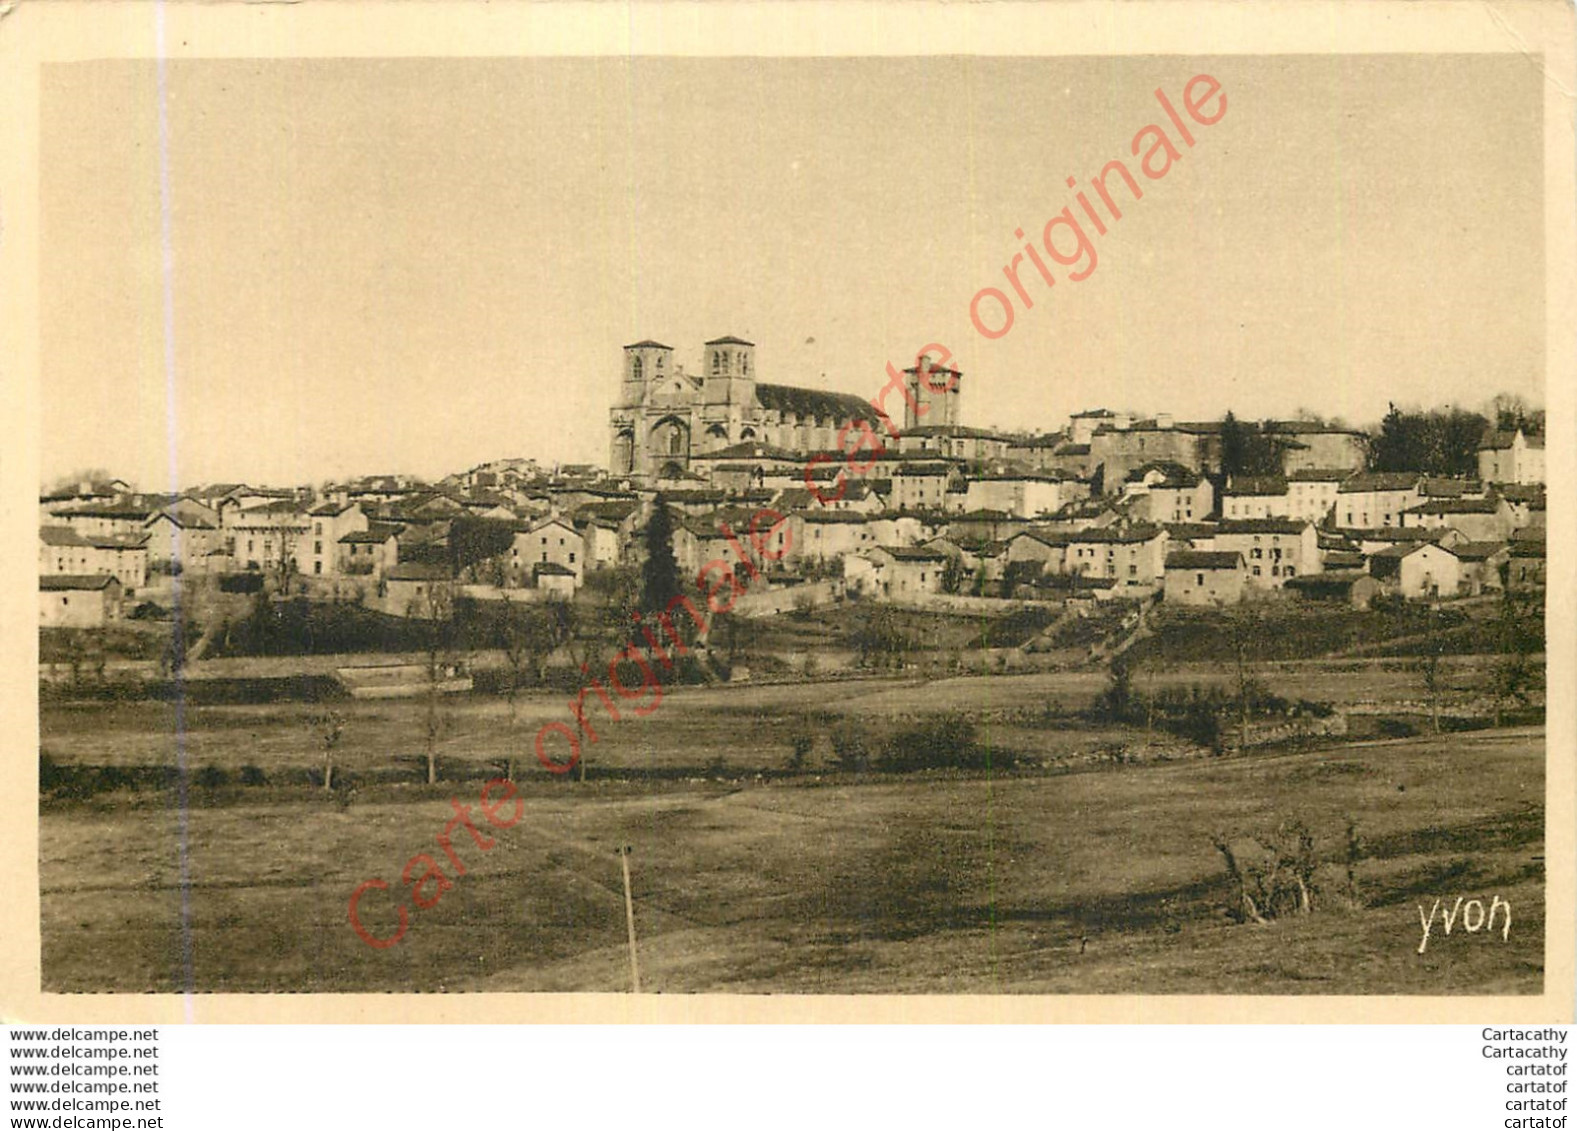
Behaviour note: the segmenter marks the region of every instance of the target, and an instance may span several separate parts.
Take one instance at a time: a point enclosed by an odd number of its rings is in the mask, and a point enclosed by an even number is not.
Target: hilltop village
[[[176,494],[147,494],[118,479],[65,484],[39,499],[40,625],[86,628],[170,608],[177,580],[359,604],[393,617],[416,616],[436,592],[489,601],[572,600],[597,573],[641,564],[644,531],[659,500],[670,511],[674,559],[689,578],[713,561],[741,564],[737,535],[767,516],[771,544],[750,564],[751,590],[730,610],[750,617],[854,599],[956,611],[1119,599],[1219,607],[1265,598],[1367,606],[1381,594],[1440,601],[1543,581],[1545,496],[1542,421],[1520,409],[1482,420],[1478,434],[1442,458],[1438,444],[1413,443],[1418,466],[1408,466],[1400,412],[1372,432],[1315,419],[1186,421],[1101,408],[1078,412],[1052,433],[1004,433],[961,424],[964,375],[946,368],[908,370],[900,393],[884,400],[758,381],[754,344],[725,336],[704,344],[700,373],[687,372],[671,347],[649,339],[625,347],[618,397],[609,414],[610,466],[542,466],[528,457],[497,460],[427,483],[404,475],[371,475],[317,487],[207,483]],[[847,458],[851,429],[868,437],[864,459]]]
[[[663,988],[781,990],[780,968],[817,990],[886,988],[936,965],[935,939],[968,954],[1000,914],[1032,987],[1131,988],[1135,953],[1218,958],[1222,989],[1306,987],[1310,969],[1337,984],[1356,963],[1329,950],[1330,933],[1399,958],[1379,985],[1433,993],[1438,973],[1395,942],[1396,910],[1449,874],[1516,907],[1520,933],[1473,952],[1496,987],[1507,955],[1538,976],[1542,887],[1545,529],[1543,412],[1509,395],[1477,407],[1395,407],[1366,428],[1320,418],[1186,420],[1101,406],[1077,412],[1049,432],[1006,432],[963,423],[968,375],[929,354],[850,393],[760,381],[754,345],[728,336],[704,343],[698,373],[653,339],[626,346],[607,422],[607,467],[500,459],[429,481],[382,473],[309,487],[222,483],[151,495],[98,469],[60,480],[40,498],[39,793],[55,846],[43,859],[46,986],[179,989],[181,923],[171,920],[168,812],[191,812],[194,886],[196,985],[237,989],[387,987],[391,960],[411,986],[619,986],[629,915],[641,915],[645,975]],[[64,877],[79,868],[100,901],[107,866],[118,894],[98,920]],[[636,886],[620,899],[613,845],[633,845]],[[1484,940],[1435,932],[1429,955]],[[1158,960],[1157,987],[1200,985]],[[457,834],[479,792],[486,821]],[[690,959],[697,930],[722,958]],[[456,929],[477,947],[450,961]]]

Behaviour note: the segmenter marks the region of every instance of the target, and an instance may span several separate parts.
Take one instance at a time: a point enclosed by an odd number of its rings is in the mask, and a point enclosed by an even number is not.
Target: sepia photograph
[[[51,995],[464,994],[1541,997],[1546,988],[1547,451],[1549,402],[1546,73],[1527,52],[1009,54],[709,53],[522,54],[501,42],[496,56],[105,57],[43,63],[38,76],[37,871],[39,991]]]

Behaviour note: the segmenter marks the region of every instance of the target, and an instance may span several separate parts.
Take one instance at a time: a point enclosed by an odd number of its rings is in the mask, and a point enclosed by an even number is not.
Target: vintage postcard
[[[1573,959],[1573,52],[1571,8],[1556,3],[1248,5],[303,4],[15,5],[0,22],[9,121],[4,173],[7,578],[5,1011],[26,1019],[433,1020],[507,1020],[1570,1020]]]

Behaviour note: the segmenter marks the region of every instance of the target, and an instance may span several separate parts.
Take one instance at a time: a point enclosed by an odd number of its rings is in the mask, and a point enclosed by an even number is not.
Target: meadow
[[[178,755],[167,704],[46,705],[41,745],[59,765],[154,765],[184,757],[194,775],[183,810],[174,789],[147,786],[40,802],[43,988],[53,991],[624,991],[629,985],[617,846],[630,845],[644,989],[665,992],[816,993],[1535,993],[1542,987],[1544,738],[1541,726],[1342,743],[1139,764],[1096,762],[1076,772],[1046,769],[1060,754],[1123,740],[1119,731],[1031,715],[1051,699],[1079,705],[1100,690],[1099,672],[920,680],[897,678],[674,689],[653,716],[612,725],[588,752],[587,780],[550,775],[535,766],[527,741],[542,720],[565,717],[564,696],[528,695],[516,707],[482,696],[455,698],[437,786],[420,782],[419,702],[346,703],[337,761],[354,785],[328,792],[311,785],[313,704],[190,708]],[[1020,757],[1020,769],[859,775],[837,769],[819,727],[840,716],[873,724],[958,709],[982,712],[980,738]],[[392,935],[402,868],[445,824],[514,755],[524,813],[484,854],[461,832],[454,844],[468,868],[433,907],[412,908],[406,937],[389,949],[372,949],[349,928],[347,899],[369,877],[390,882],[361,905],[369,932]],[[1258,924],[1233,921],[1236,898],[1215,838],[1244,856],[1290,821],[1306,826],[1318,858],[1312,912]],[[1352,704],[1416,697],[1418,676],[1404,665],[1352,664],[1277,668],[1277,692]],[[1512,903],[1511,933],[1439,933],[1420,955],[1419,907],[1461,896]],[[793,739],[809,727],[817,741],[799,766],[791,766]],[[1187,683],[1205,675],[1182,667],[1153,677]],[[243,766],[260,769],[263,784],[236,784]]]

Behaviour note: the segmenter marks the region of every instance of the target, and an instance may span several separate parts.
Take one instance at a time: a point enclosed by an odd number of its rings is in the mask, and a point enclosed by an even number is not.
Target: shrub
[[[908,654],[914,650],[916,643],[913,635],[902,628],[892,610],[884,607],[878,607],[870,610],[856,625],[848,638],[848,643],[858,651],[860,667],[901,669]]]
[[[231,593],[260,593],[264,584],[260,573],[253,573],[229,574],[221,575],[218,584],[220,592]]]
[[[1191,697],[1182,715],[1168,727],[1179,735],[1218,754],[1223,748],[1222,702],[1200,694]]]
[[[1060,700],[1053,698],[1047,700],[1038,707],[1027,707],[1018,714],[1018,720],[1029,726],[1044,727],[1062,727],[1068,714]]]
[[[48,754],[41,752],[39,762],[40,794],[59,799],[87,800],[99,789],[99,773],[95,768],[60,764]]]
[[[969,642],[968,647],[978,649],[1019,647],[1034,639],[1060,615],[1056,610],[1038,606],[1029,606],[1014,611],[992,620],[983,626],[979,634]]]
[[[1214,751],[1221,750],[1223,733],[1222,718],[1232,701],[1222,687],[1193,685],[1190,689],[1166,688],[1157,694],[1154,701],[1158,724],[1167,731]]]
[[[855,723],[843,722],[833,728],[829,736],[835,762],[839,769],[851,772],[863,772],[869,768],[874,754],[873,747],[866,732]]]
[[[1363,907],[1363,901],[1357,882],[1357,867],[1362,858],[1363,850],[1365,846],[1355,820],[1349,816],[1345,823],[1344,863],[1346,884],[1344,894],[1352,907]]]
[[[193,782],[200,787],[208,789],[216,789],[229,784],[230,776],[228,772],[222,768],[209,764],[199,769],[193,777]]]
[[[264,771],[255,764],[249,763],[241,767],[239,773],[239,781],[244,786],[256,787],[265,785],[267,780]]]
[[[347,811],[355,797],[356,791],[353,780],[349,775],[340,775],[336,777],[332,793],[337,807],[342,812]]]
[[[39,787],[41,791],[52,791],[59,787],[66,778],[67,772],[49,753],[41,751],[39,757]]]
[[[1266,923],[1271,920],[1314,911],[1317,893],[1314,876],[1319,864],[1314,835],[1300,819],[1285,820],[1274,830],[1253,835],[1253,854],[1241,857],[1227,836],[1217,832],[1211,841],[1222,858],[1233,890],[1227,913],[1238,922]],[[1360,848],[1354,827],[1349,824],[1346,852],[1350,876]]]
[[[953,712],[926,719],[914,726],[898,731],[887,740],[877,761],[880,769],[891,772],[907,772],[926,769],[988,769],[1010,767],[1014,760],[1010,754],[983,746],[977,741],[975,723],[963,716]]]
[[[103,766],[98,768],[92,783],[92,793],[105,793],[123,789],[129,790],[137,788],[138,782],[135,770],[118,766]]]
[[[1119,658],[1113,660],[1108,670],[1108,684],[1097,697],[1091,708],[1090,714],[1094,721],[1112,723],[1142,721],[1146,713],[1146,704],[1143,697],[1133,688],[1130,670],[1124,661]]]
[[[879,759],[880,766],[885,770],[903,771],[957,765],[961,759],[969,759],[975,748],[975,729],[973,723],[957,715],[950,714],[934,719],[928,719],[915,726],[901,730],[890,737]]]
[[[792,752],[790,760],[790,768],[797,772],[803,769],[814,749],[815,741],[814,735],[807,729],[794,735],[792,739]]]

